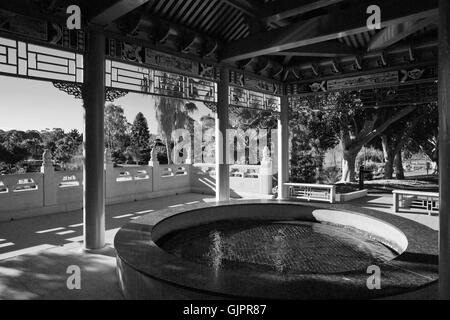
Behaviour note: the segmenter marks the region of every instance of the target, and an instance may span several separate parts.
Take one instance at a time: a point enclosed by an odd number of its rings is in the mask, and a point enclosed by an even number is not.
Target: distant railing
[[[309,201],[313,200],[320,201],[326,201],[331,203],[335,203],[336,187],[333,185],[311,184],[301,183],[285,183],[284,185],[289,188],[289,196],[292,198],[301,199]]]

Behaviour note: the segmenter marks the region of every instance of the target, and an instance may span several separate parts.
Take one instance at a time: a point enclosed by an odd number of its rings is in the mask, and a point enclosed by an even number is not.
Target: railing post
[[[190,146],[187,150],[187,156],[185,162],[185,167],[186,173],[188,177],[189,181],[189,189],[192,190],[192,174],[194,159],[193,161],[192,150]]]
[[[159,190],[161,175],[160,169],[159,162],[157,158],[157,154],[155,148],[156,147],[153,147],[151,153],[151,158],[149,162],[148,161],[148,165],[151,169],[152,173],[151,172],[152,182],[152,191],[155,192]]]
[[[106,149],[105,150],[104,160],[105,176],[105,201],[110,198],[111,192],[114,187],[115,182],[116,183],[114,175],[114,165],[112,160],[111,153],[109,148],[108,148]]]
[[[334,203],[335,201],[336,191],[336,187],[334,185],[331,187],[330,194],[330,203]]]
[[[216,142],[215,146],[216,186],[216,200],[219,201],[230,200],[230,179],[229,175],[230,173],[228,159],[227,155],[228,151],[227,141],[227,130],[229,127],[229,116],[228,112],[229,104],[229,69],[226,67],[222,67],[220,71],[220,81],[218,84],[218,96],[217,109],[215,121]]]
[[[267,146],[265,146],[263,150],[263,155],[259,171],[259,193],[266,195],[268,195],[272,194],[272,160],[269,155],[269,150]]]
[[[53,166],[52,155],[50,150],[46,149],[43,154],[43,162],[41,168],[41,172],[43,175],[43,195],[44,199],[43,203],[43,207],[55,205],[57,201],[56,202],[56,198],[57,190],[58,186],[56,182],[55,171]]]
[[[278,120],[278,199],[282,200],[288,198],[287,187],[283,184],[288,182],[289,178],[289,135],[288,126],[289,122],[288,113],[289,104],[287,96],[281,96],[280,112],[280,116]]]

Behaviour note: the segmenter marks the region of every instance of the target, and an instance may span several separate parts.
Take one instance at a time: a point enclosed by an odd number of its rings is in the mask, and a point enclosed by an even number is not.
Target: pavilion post
[[[289,106],[288,97],[285,95],[281,97],[280,111],[280,115],[278,121],[278,199],[287,199],[288,195],[287,188],[284,183],[288,182],[289,178],[289,145],[288,114],[288,110]]]
[[[215,135],[216,139],[215,149],[216,171],[216,201],[222,201],[229,200],[230,196],[229,179],[229,165],[227,159],[227,142],[226,144],[227,130],[229,127],[229,116],[228,112],[229,102],[229,69],[223,66],[220,70],[220,81],[218,84],[218,96],[217,109],[215,121]]]
[[[87,47],[87,51],[84,57],[84,81],[83,86],[84,122],[84,167],[83,176],[84,180],[83,189],[84,245],[85,249],[90,250],[94,250],[103,248],[105,244],[105,196],[104,173],[104,115],[105,93],[105,37],[101,32],[94,30],[90,30],[88,34]]]
[[[438,98],[439,108],[439,185],[440,186],[439,223],[439,299],[450,299],[450,212],[450,131],[450,3],[446,0],[439,0],[439,7],[440,20],[439,25],[439,58],[438,62],[439,66]]]

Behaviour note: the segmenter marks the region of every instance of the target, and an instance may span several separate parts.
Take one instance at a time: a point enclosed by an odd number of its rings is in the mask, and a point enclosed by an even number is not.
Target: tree
[[[74,129],[67,133],[60,139],[55,142],[55,151],[53,155],[55,160],[63,167],[67,166],[79,152],[83,140],[82,135],[77,131],[79,130]]]
[[[11,155],[9,150],[2,144],[0,142],[0,162],[8,163],[10,160]]]
[[[29,152],[25,148],[18,145],[12,144],[6,144],[4,143],[0,145],[0,162],[4,162],[7,166],[8,167],[8,171],[11,172],[13,166],[15,166],[20,162],[24,160],[29,156]]]
[[[118,162],[123,155],[126,149],[130,144],[129,131],[130,125],[125,117],[123,107],[112,104],[105,105],[105,146],[111,150],[111,154],[114,162]]]
[[[364,108],[364,102],[360,97],[360,91],[344,91],[340,92],[334,92],[312,97],[310,100],[304,99],[303,104],[308,106],[313,110],[326,112],[327,116],[327,122],[323,125],[333,127],[332,132],[336,132],[342,145],[343,153],[341,182],[351,182],[355,181],[355,161],[357,155],[364,145],[368,144],[386,130],[389,126],[415,110],[415,107],[397,107],[377,109],[378,108]]]
[[[398,179],[404,179],[404,176],[402,160],[402,149],[409,140],[414,131],[421,120],[425,115],[423,112],[423,108],[418,108],[416,111],[411,113],[395,123],[396,124],[390,126],[380,135],[385,164],[384,173],[384,179],[392,179],[395,165],[396,177]]]
[[[389,126],[414,111],[415,107],[396,107],[378,109],[374,108],[365,108],[357,90],[352,92],[340,92],[331,94],[331,99],[328,101],[335,106],[330,111],[334,113],[335,119],[334,123],[339,131],[340,140],[343,148],[342,173],[341,182],[351,182],[355,181],[355,164],[356,156],[365,144],[367,144],[384,132]]]
[[[409,141],[410,142],[407,146],[411,151],[416,152],[418,148],[427,155],[436,165],[435,167],[438,168],[439,155],[438,140],[438,131],[439,123],[438,110],[437,103],[431,103],[427,105],[422,109],[423,118],[421,117],[420,121],[412,133],[411,138]]]
[[[64,167],[69,164],[73,164],[76,161],[81,162],[76,157],[81,158],[82,136],[77,130],[72,130],[66,133],[61,128],[50,129],[39,132],[35,130],[30,130],[25,132],[16,130],[12,130],[7,132],[2,131],[0,137],[0,160],[6,168],[5,172],[14,172],[13,167],[19,167],[22,161],[28,158],[37,159],[41,160],[44,149],[49,149],[52,153],[57,161]]]
[[[194,103],[183,100],[183,93],[182,82],[172,78],[167,74],[163,72],[163,78],[161,90],[171,93],[175,98],[169,98],[165,96],[157,96],[155,100],[156,117],[159,124],[159,131],[162,137],[165,141],[167,153],[168,163],[172,164],[171,153],[172,143],[171,135],[174,130],[184,128],[189,124],[189,115],[196,111],[197,107]]]
[[[20,144],[23,146],[27,149],[30,154],[31,159],[40,159],[44,150],[43,145],[43,141],[41,136],[39,132],[35,130],[30,130],[25,132],[25,140]]]
[[[136,116],[131,129],[130,146],[134,151],[138,158],[140,160],[146,163],[150,160],[151,144],[150,139],[150,135],[147,120],[140,111]]]
[[[42,138],[43,144],[43,149],[47,149],[51,151],[52,154],[54,154],[56,149],[56,141],[57,141],[64,138],[65,134],[63,129],[59,128],[54,128],[51,130],[47,129],[45,130],[40,133]]]
[[[209,114],[201,117],[200,120],[201,129],[202,133],[197,135],[193,134],[193,144],[197,146],[201,146],[201,155],[195,155],[195,158],[201,163],[215,163],[215,130],[214,132],[215,124],[215,119]]]
[[[293,99],[290,108],[290,121],[289,126],[292,137],[291,164],[291,175],[293,180],[301,182],[314,182],[322,177],[323,165],[324,157],[327,150],[335,147],[339,141],[336,127],[330,124],[334,121],[333,114],[325,110],[310,108],[315,105],[314,97],[308,97]]]
[[[248,135],[245,137],[241,137],[244,144],[241,146],[236,146],[235,151],[236,149],[235,158],[237,155],[237,148],[245,148],[242,159],[236,159],[245,163],[250,163],[250,146],[253,141],[256,144],[262,142],[258,140],[261,136],[261,130],[266,130],[267,134],[266,138],[267,140],[267,145],[270,146],[272,141],[271,130],[277,128],[278,114],[274,113],[269,110],[264,110],[241,107],[231,107],[229,115],[230,128],[238,129],[237,134],[242,133],[247,134],[248,129],[259,131],[256,136]],[[261,161],[262,155],[258,153],[256,156],[256,162]],[[258,150],[262,150],[261,146]]]

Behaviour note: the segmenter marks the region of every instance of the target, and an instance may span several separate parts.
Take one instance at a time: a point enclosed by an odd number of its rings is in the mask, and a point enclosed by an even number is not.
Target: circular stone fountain
[[[326,204],[303,204],[270,200],[242,201],[203,203],[153,212],[129,223],[119,230],[115,238],[120,286],[125,297],[132,299],[197,299],[252,298],[275,299],[339,298],[374,298],[398,294],[417,289],[437,280],[437,261],[433,258],[437,253],[437,232],[415,222],[392,215],[353,207],[340,210]],[[381,289],[369,289],[367,283],[373,272],[373,266],[379,267]]]

